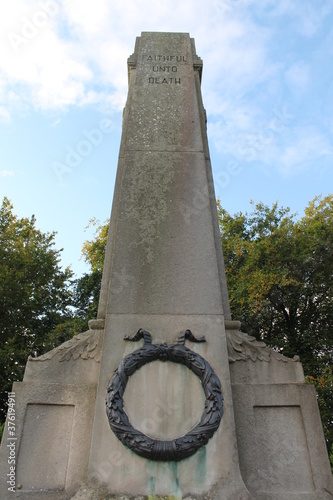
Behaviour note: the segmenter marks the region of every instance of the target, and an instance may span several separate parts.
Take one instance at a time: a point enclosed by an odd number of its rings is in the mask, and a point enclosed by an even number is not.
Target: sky
[[[38,228],[45,232],[56,232],[56,249],[63,248],[61,265],[71,267],[78,277],[90,270],[80,256],[83,242],[94,237],[94,227],[87,228],[90,219],[95,218],[103,223],[110,216],[121,134],[122,113],[127,94],[127,59],[134,51],[135,38],[145,31],[187,32],[195,39],[197,53],[203,60],[202,94],[208,120],[208,136],[216,195],[229,213],[251,211],[250,200],[271,205],[276,202],[302,217],[306,205],[316,196],[332,194],[333,188],[333,4],[331,0],[157,0],[12,0],[0,3],[0,201],[5,195],[14,204],[14,213],[21,217],[36,216]],[[102,131],[97,142],[91,139],[95,129]],[[91,145],[82,149],[82,140]]]

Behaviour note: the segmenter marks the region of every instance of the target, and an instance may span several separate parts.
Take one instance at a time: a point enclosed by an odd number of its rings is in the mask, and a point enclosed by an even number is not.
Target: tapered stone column
[[[200,83],[203,62],[196,54],[193,39],[182,33],[144,33],[137,40],[134,54],[129,59],[129,92],[124,114],[122,139],[98,316],[99,320],[105,320],[105,332],[96,404],[89,469],[89,480],[115,495],[162,496],[185,498],[188,494],[193,498],[239,499],[251,498],[240,475],[224,322],[230,315],[206,133],[205,112],[201,100]],[[207,361],[221,381],[224,403],[224,414],[220,426],[209,442],[189,458],[179,461],[156,461],[141,457],[129,450],[111,431],[105,409],[108,382],[122,359],[140,346],[126,343],[123,337],[134,334],[141,328],[151,332],[153,343],[175,343],[180,332],[189,329],[197,337],[205,335],[207,343],[198,344],[188,341],[187,346]],[[198,379],[187,367],[177,363],[153,361],[131,376],[124,395],[125,407],[132,426],[158,440],[172,440],[187,433],[199,421],[204,408],[204,394]]]

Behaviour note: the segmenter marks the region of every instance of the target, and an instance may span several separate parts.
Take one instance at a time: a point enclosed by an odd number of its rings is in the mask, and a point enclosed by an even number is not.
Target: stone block
[[[332,497],[332,479],[314,388],[305,384],[234,384],[232,388],[235,411],[236,428],[241,470],[244,481],[254,498],[261,500],[273,500],[294,499],[301,500],[328,499]]]
[[[96,385],[68,385],[33,381],[29,382],[14,383],[13,390],[15,394],[16,408],[15,418],[16,426],[15,453],[16,463],[16,492],[15,497],[22,499],[39,498],[46,499],[67,498],[74,494],[86,477],[87,473],[93,418],[93,414],[96,395]],[[5,429],[0,452],[0,475],[2,479],[0,485],[0,499],[13,499],[13,493],[9,492],[5,480],[9,467],[7,459],[8,452],[7,444],[11,439]]]

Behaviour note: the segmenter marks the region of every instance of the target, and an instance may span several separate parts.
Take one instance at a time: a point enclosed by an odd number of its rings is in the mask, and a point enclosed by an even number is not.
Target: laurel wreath
[[[220,380],[214,372],[209,363],[201,356],[184,346],[186,338],[194,342],[205,342],[204,336],[198,339],[194,337],[190,330],[186,330],[179,335],[177,344],[152,344],[151,334],[141,328],[134,337],[124,337],[129,341],[137,341],[143,338],[144,343],[143,347],[126,356],[120,363],[108,385],[106,400],[106,411],[111,429],[120,441],[131,450],[142,457],[156,461],[179,461],[196,453],[198,449],[206,445],[219,427],[223,414],[223,398]],[[169,361],[182,364],[189,368],[200,380],[206,397],[204,411],[198,424],[185,435],[169,441],[156,440],[146,435],[132,426],[124,409],[123,396],[129,377],[143,366],[156,360]]]

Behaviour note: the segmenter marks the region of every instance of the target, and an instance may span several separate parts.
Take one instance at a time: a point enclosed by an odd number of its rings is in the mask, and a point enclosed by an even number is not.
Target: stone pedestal
[[[0,492],[1,498],[17,498],[134,499],[243,500],[252,499],[329,499],[332,492],[330,471],[313,389],[305,385],[300,361],[286,359],[240,331],[240,323],[231,320],[206,132],[206,123],[200,88],[202,64],[188,33],[142,33],[129,60],[129,93],[124,113],[123,132],[97,320],[90,322],[89,330],[36,360],[29,360],[23,383],[15,385],[17,408],[17,491],[12,495],[3,481]],[[162,351],[182,349],[187,362],[161,355],[139,369],[135,366],[147,347],[148,331],[153,345]],[[8,471],[6,444],[9,436],[5,434],[1,451],[1,479]],[[180,456],[178,438],[184,437],[195,452],[186,458]],[[123,403],[132,427],[125,437],[120,416]],[[137,333],[141,328],[147,333],[137,344],[124,339]],[[191,430],[202,423],[205,431],[192,437]],[[219,411],[221,389],[224,400],[224,410],[221,422]],[[148,444],[152,441],[161,451],[158,459]],[[143,457],[136,452],[148,445],[148,451]],[[173,448],[172,460],[163,449]],[[125,366],[134,363],[129,376]],[[108,395],[108,417],[104,402]],[[193,334],[185,341],[185,331]],[[196,343],[202,336],[207,342]]]

